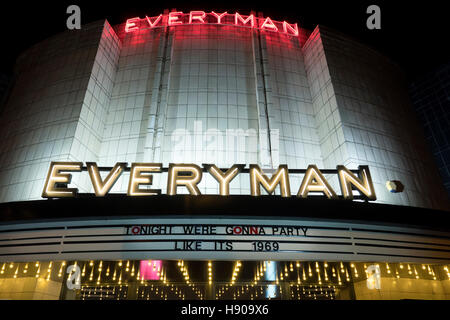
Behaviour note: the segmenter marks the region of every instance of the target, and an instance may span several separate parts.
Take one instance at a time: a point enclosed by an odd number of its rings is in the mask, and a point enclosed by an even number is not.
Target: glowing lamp
[[[404,186],[403,185],[400,181],[394,180],[390,180],[386,182],[386,188],[390,191],[388,192],[395,193],[399,193],[403,191],[404,190]]]

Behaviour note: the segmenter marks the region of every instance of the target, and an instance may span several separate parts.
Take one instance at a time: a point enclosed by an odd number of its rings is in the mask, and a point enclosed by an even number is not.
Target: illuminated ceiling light
[[[432,275],[432,270],[430,266],[428,264],[428,271],[429,275]]]

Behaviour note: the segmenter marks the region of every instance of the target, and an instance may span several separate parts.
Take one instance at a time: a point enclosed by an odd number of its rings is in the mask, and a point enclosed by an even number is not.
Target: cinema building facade
[[[13,88],[0,117],[0,299],[450,299],[450,240],[448,199],[411,109],[401,73],[393,63],[375,51],[335,31],[319,26],[310,32],[291,22],[280,22],[256,13],[165,12],[157,17],[132,18],[114,27],[105,20],[84,25],[80,30],[68,30],[33,46],[18,57]]]

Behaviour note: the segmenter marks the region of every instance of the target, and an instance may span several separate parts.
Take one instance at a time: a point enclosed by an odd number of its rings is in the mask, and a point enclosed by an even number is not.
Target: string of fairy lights
[[[234,265],[232,276],[229,285],[227,284],[219,290],[218,294],[216,295],[216,299],[218,299],[225,294],[226,291],[232,287],[235,283],[239,273],[241,265],[242,265],[241,261],[236,261]]]
[[[225,273],[216,270],[216,262],[210,261],[198,262],[197,266],[202,266],[204,275],[201,279],[192,279],[190,275],[190,263],[183,260],[175,261],[162,261],[159,265],[148,259],[148,266],[156,275],[156,280],[147,280],[141,270],[142,260],[105,261],[101,260],[91,261],[47,261],[25,262],[2,262],[0,269],[0,278],[14,278],[33,277],[48,281],[62,281],[67,278],[66,268],[70,265],[79,266],[80,270],[81,289],[79,293],[80,299],[125,299],[130,296],[130,285],[133,285],[135,299],[201,299],[205,299],[208,285],[213,291],[213,299],[264,299],[269,285],[277,285],[276,294],[281,295],[285,289],[292,299],[334,299],[339,289],[356,281],[362,281],[370,276],[368,267],[376,265],[382,277],[396,279],[400,278],[434,280],[450,280],[450,265],[440,265],[409,263],[389,263],[305,261],[288,261],[276,262],[275,277],[269,281],[266,276],[267,264],[263,261],[233,262],[228,280],[223,280]],[[180,276],[168,275],[168,271],[178,269]],[[289,284],[287,287],[279,284]],[[246,273],[242,273],[245,267]]]
[[[290,289],[291,297],[290,295],[291,300],[332,300],[336,299],[336,296],[338,291],[335,285],[331,285],[323,286],[317,285],[301,286],[297,284],[290,284]]]
[[[189,275],[188,267],[187,266],[183,260],[179,260],[177,264],[179,268],[180,271],[184,277],[184,279],[186,283],[192,290],[199,299],[202,300],[204,299],[204,295],[200,289],[190,280]]]

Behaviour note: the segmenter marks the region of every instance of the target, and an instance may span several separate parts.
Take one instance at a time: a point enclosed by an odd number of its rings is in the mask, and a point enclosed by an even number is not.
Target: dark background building
[[[450,63],[446,63],[440,67],[415,81],[410,86],[410,95],[415,108],[423,126],[426,140],[433,154],[443,181],[450,197]]]
[[[4,104],[6,99],[7,99],[8,91],[10,84],[10,78],[7,74],[1,73],[0,74],[0,111],[3,104]]]

